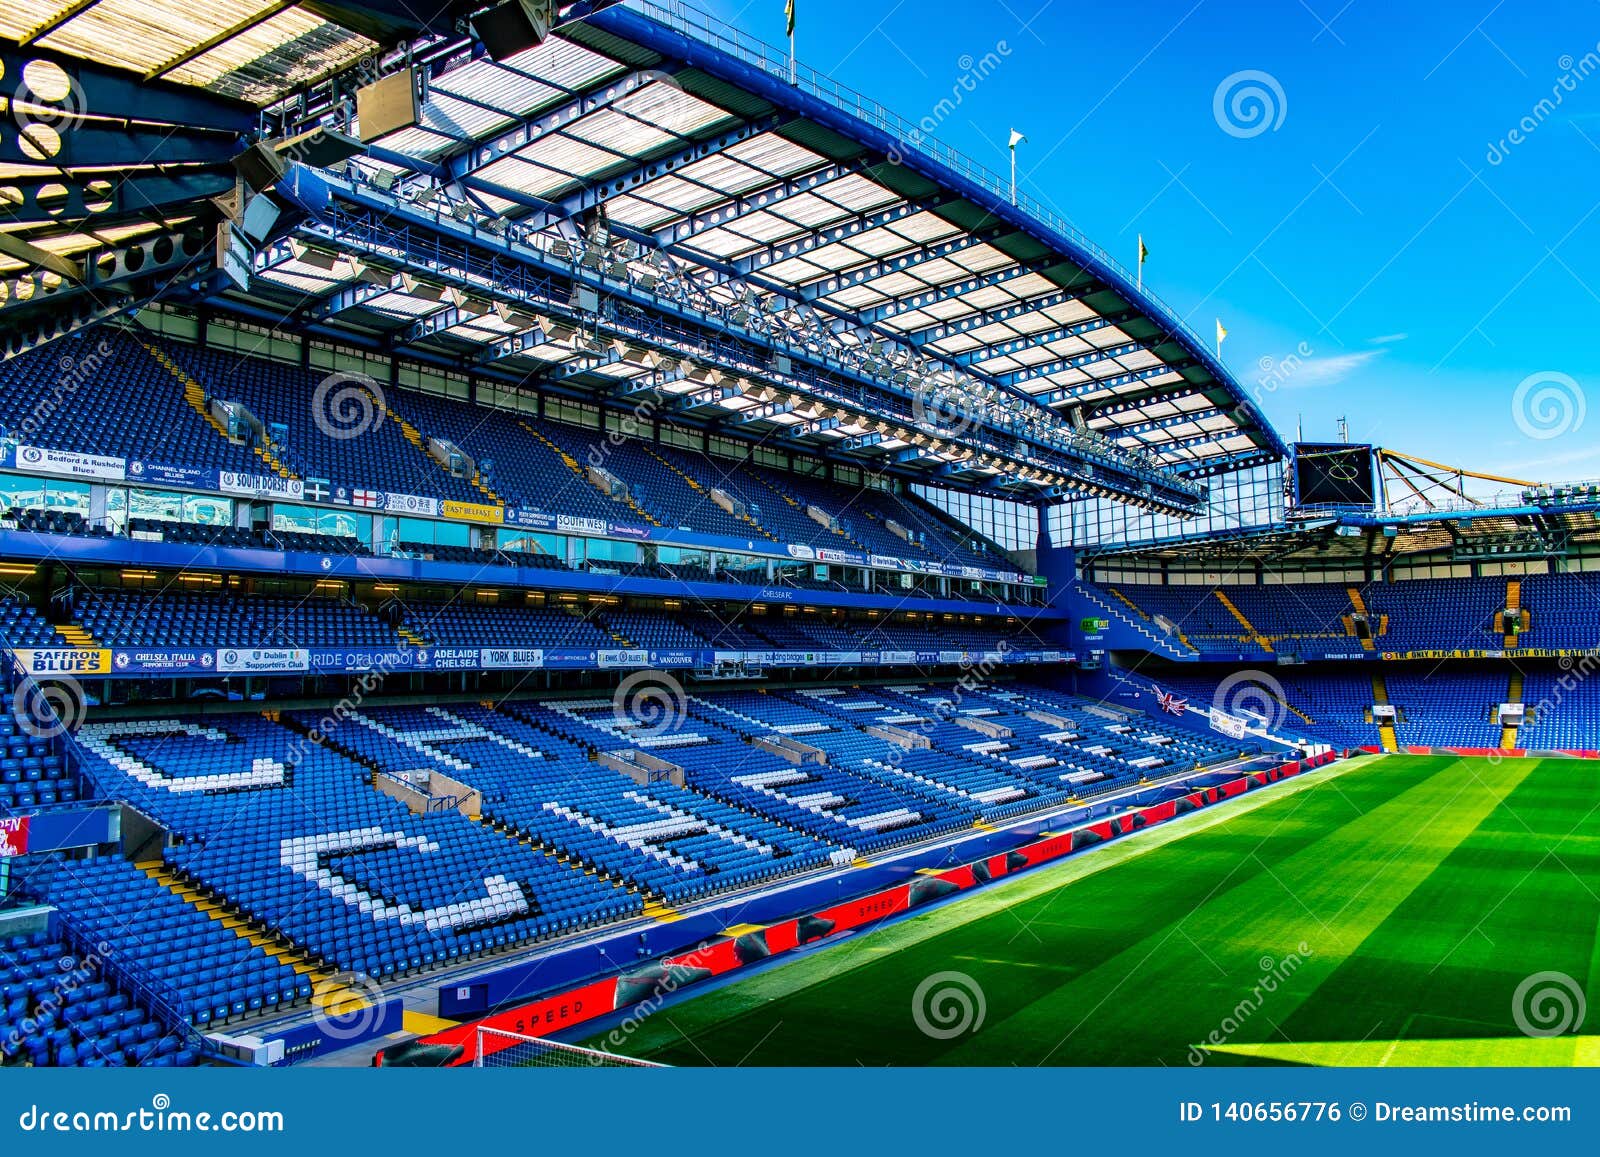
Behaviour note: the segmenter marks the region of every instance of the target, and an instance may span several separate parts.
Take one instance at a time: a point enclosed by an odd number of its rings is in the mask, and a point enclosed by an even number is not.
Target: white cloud
[[[1379,348],[1325,357],[1313,357],[1303,360],[1283,384],[1284,389],[1297,389],[1318,388],[1341,383],[1385,352]]]

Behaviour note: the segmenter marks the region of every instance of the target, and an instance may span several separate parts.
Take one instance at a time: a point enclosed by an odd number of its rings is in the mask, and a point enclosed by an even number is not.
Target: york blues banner
[[[1031,664],[1071,662],[1072,652],[1050,651],[969,652],[957,651],[652,650],[643,648],[422,647],[380,648],[23,648],[14,653],[25,672],[40,677],[206,677],[215,675],[344,674],[555,669],[582,670],[665,669],[708,669],[719,663],[741,663],[749,667],[837,667]]]

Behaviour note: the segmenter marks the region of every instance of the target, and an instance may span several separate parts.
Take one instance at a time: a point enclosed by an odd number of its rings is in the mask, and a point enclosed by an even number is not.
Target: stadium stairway
[[[681,478],[691,490],[699,494],[709,494],[709,489],[701,482],[664,456],[651,446],[642,442],[637,447],[645,454],[654,459],[673,474]],[[747,513],[734,515],[740,521],[747,524],[755,533],[772,541],[778,541],[778,537],[758,523]]]
[[[1152,617],[1118,592],[1111,592],[1123,603],[1132,609],[1132,614],[1115,607],[1099,594],[1098,589],[1079,583],[1078,592],[1113,618],[1123,622],[1151,641],[1157,651],[1175,657],[1187,659],[1200,653],[1179,627],[1176,631],[1177,643],[1153,629]]]
[[[1521,589],[1521,580],[1509,579],[1506,584],[1505,607],[1508,612],[1517,616],[1519,629],[1505,634],[1503,638],[1503,645],[1506,650],[1512,650],[1517,647],[1521,632],[1527,630],[1531,624],[1531,617],[1528,611],[1522,608],[1520,599]]]
[[[224,439],[228,441],[228,430],[209,412],[204,387],[172,359],[157,345],[140,339],[139,344],[182,385],[185,402],[210,426]],[[251,452],[264,463],[271,472],[279,477],[290,478],[295,473],[268,448],[263,446],[251,446]]]
[[[519,419],[517,424],[537,441],[557,456],[564,466],[584,484],[604,494],[579,462],[562,447],[528,423]],[[663,526],[664,524],[638,504],[631,494],[622,501],[633,513],[653,526]],[[606,493],[605,497],[613,498]]]
[[[781,489],[770,479],[760,472],[749,470],[741,471],[741,477],[750,479],[775,495],[787,505],[800,514],[809,517],[807,505]],[[841,529],[832,529],[832,533],[845,539],[857,548],[870,553],[870,548],[863,544]],[[754,519],[747,519],[755,526]]]
[[[421,431],[411,422],[395,410],[389,399],[385,398],[382,406],[396,423],[406,441],[437,468],[447,471],[447,467],[430,453]],[[502,498],[483,482],[481,475],[475,468],[471,477],[465,480],[493,505],[503,505]]]
[[[1215,596],[1244,629],[1248,637],[1269,654],[1273,652],[1273,647],[1271,641],[1257,630],[1248,618],[1228,596],[1223,590],[1217,589],[1212,592]]]
[[[1398,752],[1398,742],[1393,723],[1380,723],[1379,728],[1382,749],[1386,752]],[[1371,684],[1374,704],[1385,705],[1389,702],[1385,679],[1381,673],[1376,672],[1371,675]]]
[[[1363,650],[1371,652],[1376,648],[1372,637],[1375,633],[1362,593],[1359,588],[1352,585],[1346,589],[1354,612],[1367,619],[1368,631],[1366,635],[1358,637]],[[1344,622],[1347,633],[1353,636],[1357,635],[1353,619],[1346,615]]]
[[[1507,698],[1507,703],[1522,703],[1524,689],[1524,679],[1521,671],[1513,667],[1509,679]],[[1502,725],[1502,733],[1499,746],[1503,750],[1514,750],[1517,745],[1518,726],[1514,724]]]
[[[229,906],[209,897],[187,883],[159,859],[138,863],[137,867],[173,895],[300,975],[309,978],[313,986],[312,1007],[324,1015],[347,1016],[366,1007],[366,1001],[362,993],[343,980],[334,970],[316,964],[300,952],[286,945],[281,938],[254,927],[248,919]]]

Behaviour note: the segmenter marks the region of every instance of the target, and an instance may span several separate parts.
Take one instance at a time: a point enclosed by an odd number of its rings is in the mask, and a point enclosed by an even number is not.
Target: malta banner
[[[446,500],[440,503],[440,513],[447,519],[480,523],[502,524],[504,520],[504,508],[496,505],[461,502],[453,500]]]
[[[0,858],[19,856],[27,853],[29,849],[29,839],[30,817],[25,817],[0,818]]]

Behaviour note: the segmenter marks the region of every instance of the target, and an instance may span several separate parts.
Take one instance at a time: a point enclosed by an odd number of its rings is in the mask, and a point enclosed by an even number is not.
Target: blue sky
[[[1063,0],[797,0],[799,58],[915,121],[929,115],[974,69],[987,73],[938,126],[939,138],[1001,172],[1011,126],[1028,134],[1018,153],[1023,186],[1129,265],[1141,231],[1150,250],[1145,281],[1202,335],[1221,317],[1230,332],[1223,359],[1288,439],[1302,415],[1307,439],[1332,438],[1338,416],[1348,416],[1352,437],[1460,465],[1549,481],[1600,476],[1600,392],[1596,334],[1600,319],[1600,0],[1544,0],[1535,18],[1514,0],[1134,0],[1091,6]],[[713,0],[713,12],[757,37],[782,41],[784,0]],[[1270,129],[1227,111],[1241,85],[1263,91],[1273,107]],[[1214,115],[1219,86],[1239,72],[1267,73],[1222,90],[1223,123]]]

